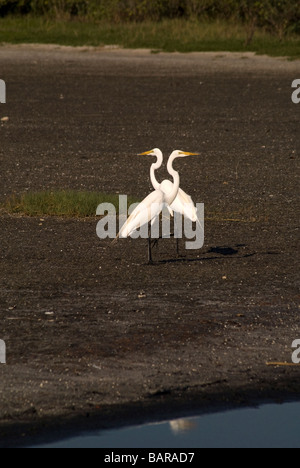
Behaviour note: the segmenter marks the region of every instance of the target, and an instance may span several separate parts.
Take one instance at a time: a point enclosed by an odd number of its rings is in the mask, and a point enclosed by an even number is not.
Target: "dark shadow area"
[[[238,250],[230,247],[213,247],[206,253],[214,253],[219,254],[225,256],[230,256],[234,255],[238,253]]]
[[[234,259],[238,259],[252,257],[258,254],[257,252],[253,252],[242,255],[238,255],[240,251],[239,248],[244,248],[247,246],[244,244],[240,244],[235,246],[235,248],[231,247],[224,246],[218,247],[212,247],[202,253],[201,257],[193,258],[182,255],[172,259],[160,260],[156,261],[154,260],[153,264],[158,265],[172,263],[190,263],[208,261],[219,260],[223,260],[227,257],[228,260],[233,257]],[[205,254],[215,254],[214,256],[206,257]],[[186,253],[189,251],[185,251]]]

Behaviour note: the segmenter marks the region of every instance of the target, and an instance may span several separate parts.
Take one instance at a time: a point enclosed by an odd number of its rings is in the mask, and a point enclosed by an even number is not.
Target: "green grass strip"
[[[32,192],[19,195],[12,195],[2,204],[2,208],[6,213],[13,214],[19,214],[29,216],[47,216],[70,217],[95,217],[98,205],[104,203],[112,203],[118,212],[119,208],[119,196],[106,194],[96,192],[65,190],[59,190],[57,191],[50,191]],[[128,197],[128,207],[138,200]]]
[[[11,16],[0,19],[0,43],[12,43],[16,44],[25,43],[55,44],[73,46],[95,46],[116,45],[126,48],[147,48],[156,51],[175,52],[210,51],[253,52],[275,56],[284,56],[296,59],[300,57],[300,44],[299,35],[291,33],[281,40],[263,29],[257,29],[250,45],[246,46],[247,33],[243,24],[229,20],[202,21],[183,19],[166,19],[158,22],[146,21],[139,23],[124,23],[116,24],[103,21],[96,22],[75,20],[71,21],[65,20],[55,20],[50,18],[29,16],[23,17],[15,17]]]

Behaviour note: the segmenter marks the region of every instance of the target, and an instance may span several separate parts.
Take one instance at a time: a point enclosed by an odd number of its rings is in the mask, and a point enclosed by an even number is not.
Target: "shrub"
[[[105,20],[116,23],[127,22],[138,22],[146,20],[158,21],[167,18],[193,18],[201,20],[233,19],[242,21],[245,26],[247,38],[246,42],[250,43],[257,27],[262,27],[275,34],[281,39],[290,31],[300,33],[300,2],[293,0],[150,0],[26,0],[0,0],[0,15],[19,14],[47,15],[57,17],[63,16],[74,17],[82,17],[91,20]]]

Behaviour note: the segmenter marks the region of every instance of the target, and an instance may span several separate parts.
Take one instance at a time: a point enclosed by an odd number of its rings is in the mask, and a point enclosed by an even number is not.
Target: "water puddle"
[[[75,437],[46,444],[37,447],[59,448],[194,448],[300,448],[300,403],[291,403],[280,404],[267,404],[257,408],[237,409],[219,413],[207,414],[196,417],[175,420],[158,423],[106,431],[97,431],[84,433]]]

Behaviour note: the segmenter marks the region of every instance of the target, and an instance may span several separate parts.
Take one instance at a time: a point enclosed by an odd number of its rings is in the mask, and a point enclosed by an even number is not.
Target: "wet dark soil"
[[[222,404],[244,404],[253,399],[288,398],[298,396],[300,389],[300,367],[268,366],[268,362],[291,362],[292,342],[299,337],[299,187],[299,108],[291,100],[291,82],[297,77],[295,63],[277,60],[264,66],[263,60],[199,55],[156,55],[128,52],[84,52],[2,48],[0,73],[7,85],[7,104],[0,106],[1,117],[8,116],[10,121],[1,123],[0,161],[1,165],[0,202],[13,193],[46,189],[86,189],[144,197],[150,192],[149,174],[150,160],[137,157],[137,153],[159,146],[168,155],[174,148],[201,152],[201,157],[177,162],[182,187],[197,201],[206,203],[205,244],[201,251],[190,251],[177,259],[175,239],[163,239],[154,250],[154,266],[147,265],[147,242],[143,240],[123,240],[114,245],[96,236],[97,218],[83,220],[0,215],[0,338],[6,341],[8,365],[0,365],[0,446],[19,444],[33,434],[93,419],[100,428],[165,416],[177,411],[203,409]]]

